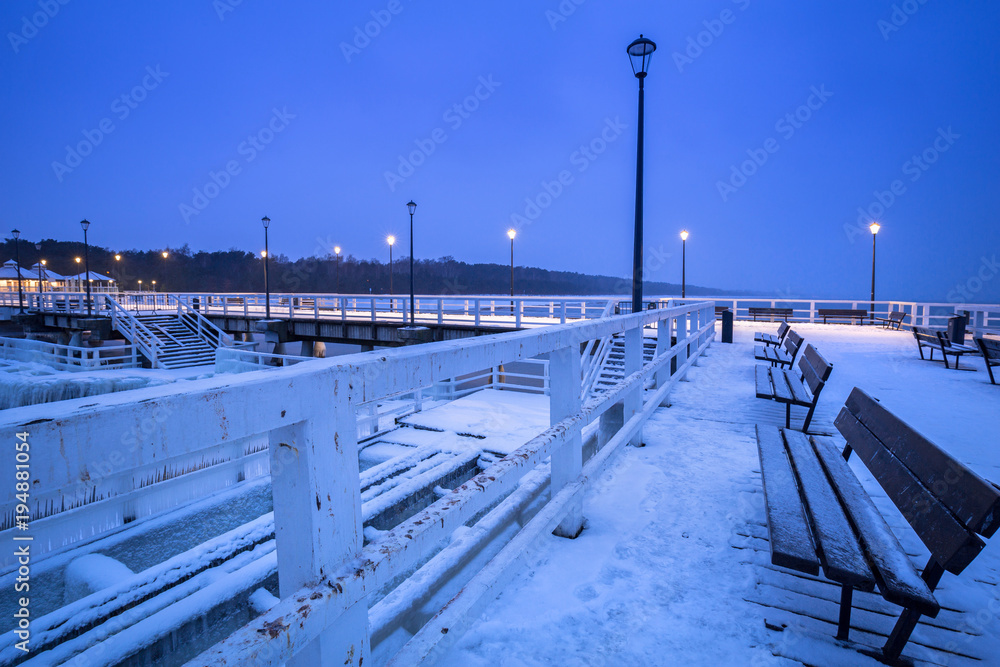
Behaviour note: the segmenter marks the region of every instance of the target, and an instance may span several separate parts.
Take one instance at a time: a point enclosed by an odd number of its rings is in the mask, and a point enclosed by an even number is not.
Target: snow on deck
[[[468,667],[495,665],[798,665],[880,665],[857,651],[858,645],[881,646],[884,638],[856,629],[850,646],[834,639],[839,589],[822,579],[795,575],[770,565],[754,429],[755,422],[783,426],[783,407],[754,397],[753,330],[774,331],[775,323],[737,323],[733,346],[716,342],[673,394],[671,407],[658,410],[645,427],[645,449],[626,448],[616,464],[585,497],[586,530],[575,541],[549,536],[537,545],[527,567],[446,655],[441,664]],[[835,366],[822,397],[813,430],[833,432],[832,419],[854,386],[860,386],[905,420],[988,479],[1000,482],[1000,454],[997,450],[1000,386],[990,386],[980,358],[966,358],[962,364],[976,372],[946,370],[940,362],[920,361],[912,335],[867,327],[801,324],[794,327]],[[1000,544],[988,544],[982,555],[958,578],[947,573],[937,593],[944,608],[937,619],[922,621],[903,654],[917,659],[917,664],[995,664],[1000,651]],[[918,565],[925,563],[926,551],[855,456],[851,464]],[[854,626],[886,634],[900,610],[875,594],[855,593]],[[802,413],[793,411],[793,427],[801,424]]]

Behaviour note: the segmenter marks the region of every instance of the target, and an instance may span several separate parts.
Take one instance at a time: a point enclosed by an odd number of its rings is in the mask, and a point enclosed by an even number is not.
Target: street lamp
[[[335,246],[334,250],[336,258],[336,292],[339,296],[340,292],[340,287],[339,272],[340,260],[341,246]]]
[[[88,310],[88,317],[92,316],[91,286],[90,281],[89,256],[89,245],[87,237],[87,232],[91,223],[85,219],[80,223],[84,233],[85,249],[86,294]]]
[[[410,325],[415,326],[415,311],[414,274],[414,241],[413,218],[417,204],[411,200],[407,204],[410,217],[410,312]]]
[[[270,304],[269,287],[268,266],[269,262],[268,241],[268,229],[270,221],[269,217],[265,215],[261,220],[265,233],[265,249],[263,253],[264,263],[265,291],[265,318],[270,320]]]
[[[513,299],[514,293],[514,241],[517,231],[513,228],[507,229],[507,235],[510,240],[510,294]],[[513,307],[513,300],[512,302],[512,309]]]
[[[47,262],[45,259],[40,259],[38,266],[39,280],[39,294],[43,294],[43,268],[46,266]]]
[[[637,147],[636,188],[633,269],[632,312],[640,312],[642,308],[642,266],[643,254],[642,250],[643,238],[643,150],[644,124],[644,81],[652,54],[656,48],[655,43],[640,34],[640,38],[632,42],[627,49],[634,75],[639,81]]]
[[[22,280],[20,268],[19,251],[19,243],[20,231],[14,228],[11,233],[15,241],[15,260],[17,268],[18,293],[19,295],[19,313],[24,314],[23,301]]]
[[[876,240],[876,236],[882,226],[877,221],[870,224],[869,228],[872,235],[873,246],[872,247],[872,268],[870,304],[870,323],[874,324],[875,292],[875,262]]]
[[[689,235],[688,230],[682,230],[680,234],[682,241],[682,298],[686,298],[686,241]]]
[[[392,256],[393,246],[396,240],[395,236],[389,235],[386,240],[389,247],[389,274],[390,280],[389,291],[390,297],[393,293],[393,261]],[[390,309],[391,307],[391,300],[390,298]]]

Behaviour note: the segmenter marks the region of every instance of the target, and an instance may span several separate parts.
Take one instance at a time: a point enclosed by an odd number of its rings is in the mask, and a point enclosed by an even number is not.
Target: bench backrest
[[[914,325],[911,329],[915,339],[922,343],[936,346],[940,344],[937,331],[924,327],[916,326]]]
[[[798,364],[803,380],[813,395],[815,396],[828,379],[832,370],[832,364],[826,361],[811,344],[807,344]]]
[[[790,326],[786,321],[782,321],[779,325],[778,334],[779,340],[783,340],[787,333],[790,328]]]
[[[981,338],[976,339],[976,340],[984,357],[990,360],[1000,360],[1000,340]]]
[[[891,311],[888,318],[891,321],[897,321],[902,322],[908,314],[903,311]]]
[[[947,571],[958,575],[978,554],[985,544],[979,535],[990,537],[1000,526],[1000,490],[928,440],[859,388],[854,388],[834,424],[845,438],[849,448],[855,451],[931,553],[931,558]]]
[[[783,346],[793,362],[804,340],[796,331],[790,330],[784,340]]]

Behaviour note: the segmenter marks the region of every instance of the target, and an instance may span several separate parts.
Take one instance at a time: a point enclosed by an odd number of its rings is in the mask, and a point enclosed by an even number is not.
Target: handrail
[[[201,338],[216,347],[229,347],[234,343],[234,339],[231,335],[226,333],[189,304],[182,300],[181,295],[168,294],[168,307],[172,302],[176,304],[179,315],[192,317],[197,324],[193,331]]]
[[[113,327],[122,333],[133,345],[137,345],[150,361],[152,365],[156,367],[159,353],[160,339],[145,325],[134,316],[115,299],[108,295],[104,295],[105,301],[110,308]],[[123,318],[126,326],[120,325]]]

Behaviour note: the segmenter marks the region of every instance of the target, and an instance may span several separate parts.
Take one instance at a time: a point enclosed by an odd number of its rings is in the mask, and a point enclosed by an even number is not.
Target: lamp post
[[[689,235],[688,230],[682,230],[680,234],[682,241],[682,299],[686,297],[686,241]]]
[[[122,254],[115,254],[114,257],[116,263],[115,267],[116,281],[116,293],[122,289],[121,287],[123,275],[121,267]]]
[[[39,280],[39,292],[40,296],[44,291],[43,286],[43,268],[46,266],[47,262],[45,259],[40,259],[38,266]]]
[[[168,251],[162,251],[161,254],[162,258],[166,261],[169,256],[169,255]],[[161,277],[165,277],[165,273],[166,269],[164,264],[164,269],[162,275],[161,273]],[[155,285],[156,281],[152,281],[154,286],[154,291],[156,291],[155,289]],[[161,282],[162,284],[162,279]]]
[[[86,284],[86,296],[88,312],[88,317],[92,316],[91,285],[89,263],[89,245],[87,236],[87,232],[91,223],[85,219],[80,223],[84,233],[85,249],[85,262]]]
[[[268,268],[269,260],[268,237],[268,229],[270,221],[269,217],[265,215],[261,220],[265,233],[265,249],[263,253],[264,263],[265,295],[265,318],[270,320],[270,304],[269,285]]]
[[[393,247],[396,240],[395,236],[389,235],[386,240],[389,247],[389,276],[390,278],[389,291],[390,297],[393,293]],[[391,300],[390,298],[390,310],[391,308]]]
[[[414,239],[413,218],[417,204],[411,200],[407,204],[410,217],[410,325],[415,327],[415,304],[414,281]]]
[[[336,258],[336,292],[339,296],[340,292],[340,287],[339,272],[340,260],[341,246],[335,246],[334,250]]]
[[[640,34],[640,38],[632,42],[627,49],[634,75],[639,81],[636,185],[635,216],[633,268],[632,304],[632,312],[640,312],[642,308],[643,214],[643,148],[644,126],[644,81],[652,54],[656,48],[655,43]]]
[[[37,260],[39,278],[38,287],[39,295],[43,294],[42,293],[42,261],[40,256],[38,262]],[[40,242],[35,244],[36,253],[40,254],[42,246]],[[39,298],[39,308],[41,308],[41,298]]]
[[[510,294],[512,298],[514,295],[514,240],[516,236],[516,230],[512,228],[507,230],[507,235],[510,240]]]
[[[11,233],[15,241],[15,261],[17,268],[18,294],[19,296],[19,311],[22,315],[24,313],[23,300],[22,281],[19,256],[19,243],[20,231],[15,228]]]
[[[79,266],[83,259],[78,256],[73,259],[78,266],[77,271],[78,271],[77,276],[76,275],[78,284],[77,286],[77,290],[82,290],[83,288],[79,276],[80,276],[79,272],[80,268]]]
[[[871,232],[873,244],[872,249],[872,267],[870,305],[870,323],[874,324],[875,292],[875,262],[876,238],[881,226],[878,222],[872,222],[869,228]]]

